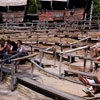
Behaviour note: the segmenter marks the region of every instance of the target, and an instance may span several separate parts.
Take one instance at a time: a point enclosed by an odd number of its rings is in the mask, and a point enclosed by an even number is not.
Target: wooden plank
[[[37,55],[34,54],[30,55],[18,58],[12,59],[11,58],[11,62],[13,62],[25,59],[36,56]]]
[[[100,64],[100,61],[94,61],[94,63]]]
[[[70,45],[75,44],[79,42],[85,41],[86,40],[90,38],[91,37],[87,37],[85,38],[84,38],[78,41],[76,41],[72,43],[70,43]]]
[[[77,57],[81,59],[84,59],[94,61],[95,59],[96,58],[87,57],[79,55],[73,54],[65,54],[66,56],[70,56],[71,55],[73,57]]]
[[[88,48],[88,46],[84,46],[82,47],[76,48],[74,49],[61,52],[58,52],[62,54],[74,52],[80,50]]]
[[[3,72],[5,72],[7,74],[11,74],[11,70],[6,67],[3,66],[2,71]],[[1,71],[1,67],[0,69]]]
[[[73,70],[66,69],[65,72],[68,72],[81,75],[94,78],[96,75],[94,74],[82,72]]]
[[[56,96],[58,99],[59,100],[85,100],[87,99],[78,96],[63,92],[59,90],[52,88],[48,86],[44,85],[43,84],[36,81],[30,79],[26,77],[21,77],[23,78],[17,77],[19,83],[24,85],[25,86],[26,86],[31,89],[35,90],[35,91],[47,96],[51,98],[55,99]]]

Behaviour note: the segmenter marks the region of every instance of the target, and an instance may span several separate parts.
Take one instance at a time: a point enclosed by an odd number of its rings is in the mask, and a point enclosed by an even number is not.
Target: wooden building
[[[0,0],[0,22],[23,22],[24,18],[25,11],[27,3],[27,0]]]
[[[77,20],[82,19],[87,16],[90,12],[92,0],[40,0],[42,5],[42,9],[38,11],[39,19],[39,20],[52,21],[64,20],[68,19],[66,20],[71,19],[75,19]]]

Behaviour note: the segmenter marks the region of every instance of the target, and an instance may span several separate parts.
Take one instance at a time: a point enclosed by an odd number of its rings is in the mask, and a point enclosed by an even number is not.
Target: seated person
[[[6,54],[7,52],[8,54],[12,53],[13,49],[13,45],[12,45],[10,40],[7,40],[6,50]]]
[[[100,84],[100,79],[99,81],[100,77],[100,68],[98,68],[96,74],[96,76],[91,79],[89,78],[84,77],[86,76],[78,75],[79,80],[85,85],[98,84]],[[100,87],[96,86],[92,86],[88,88],[87,88],[84,90],[83,91],[87,94],[89,95],[87,96],[94,96],[94,94],[100,91]]]
[[[11,45],[13,46],[12,53],[12,54],[16,54],[17,50],[17,44],[13,41],[11,41]]]
[[[28,54],[27,48],[24,46],[21,40],[18,40],[17,43],[17,51],[19,55],[17,56],[20,57],[27,56]],[[25,60],[22,60],[20,63],[20,64],[24,64],[25,62]]]
[[[6,59],[11,56],[11,55],[13,51],[13,46],[11,45],[11,41],[9,40],[8,39],[5,46],[5,50],[4,59]]]
[[[20,57],[27,56],[28,54],[27,49],[23,44],[21,40],[18,40],[17,43],[17,52],[18,52]]]
[[[7,44],[5,40],[3,39],[0,40],[1,45],[0,50],[0,58],[3,58],[5,52],[6,44]]]
[[[98,37],[98,41],[95,46],[96,47],[92,49],[92,57],[96,56],[96,57],[100,55],[99,53],[100,49],[100,33],[99,31]]]

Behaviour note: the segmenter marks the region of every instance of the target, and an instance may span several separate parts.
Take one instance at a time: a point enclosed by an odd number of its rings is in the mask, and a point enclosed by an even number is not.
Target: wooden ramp
[[[37,92],[46,96],[54,99],[55,100],[87,100],[84,98],[80,98],[82,97],[77,96],[67,93],[60,91],[50,87],[38,82],[31,79],[27,77],[17,77],[18,83],[19,83]]]

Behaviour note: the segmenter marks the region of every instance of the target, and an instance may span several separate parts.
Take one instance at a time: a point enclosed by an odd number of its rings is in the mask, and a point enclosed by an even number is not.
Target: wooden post
[[[15,66],[15,73],[19,72],[18,71],[18,65],[16,61]],[[18,60],[18,62],[19,62],[19,61]]]
[[[14,67],[15,62],[12,62],[11,67],[11,88],[12,92],[14,89],[15,79],[14,81],[15,69],[15,65]]]
[[[93,62],[94,61],[90,60],[90,72],[92,72],[93,68]],[[91,48],[90,56],[92,59],[92,50]]]
[[[57,54],[56,53],[56,48],[54,51],[54,66],[56,66],[56,58]]]
[[[31,55],[33,51],[33,48],[32,43],[30,47],[31,47]]]
[[[31,80],[33,77],[34,66],[35,65],[31,64],[32,69],[31,70]]]
[[[84,71],[85,73],[86,65],[86,61],[88,60],[84,59]],[[85,55],[83,56],[87,57],[88,53],[88,49],[85,49]],[[88,39],[90,38],[87,38],[86,43],[87,46],[88,44]],[[88,37],[88,34],[86,32],[86,37]]]
[[[37,38],[36,43],[38,47],[39,41],[39,37],[37,33]]]
[[[49,34],[47,30],[47,34],[46,43],[48,43],[49,38]]]
[[[59,70],[59,75],[61,75],[61,66],[62,62],[63,54],[60,55],[60,59]]]
[[[2,62],[1,67],[0,77],[0,81],[4,80],[3,79],[3,73],[2,69],[3,71],[3,66],[4,64]]]
[[[41,51],[40,54],[40,65],[42,68],[42,63],[43,55],[43,51]]]
[[[86,65],[86,61],[88,60],[84,59],[84,63],[83,67],[84,65],[84,70],[83,70],[85,73]],[[87,57],[88,51],[86,48],[84,57]]]
[[[27,5],[25,7],[24,19],[23,22],[26,22],[27,20],[27,13],[29,5],[29,0],[27,0]]]
[[[72,61],[71,53],[70,54],[70,65]],[[70,49],[72,49],[72,45],[70,45]]]
[[[61,51],[63,51],[62,44],[62,40],[60,36],[60,28],[59,31],[59,35],[60,43]]]
[[[31,45],[32,43],[32,27],[30,30],[31,40]]]

